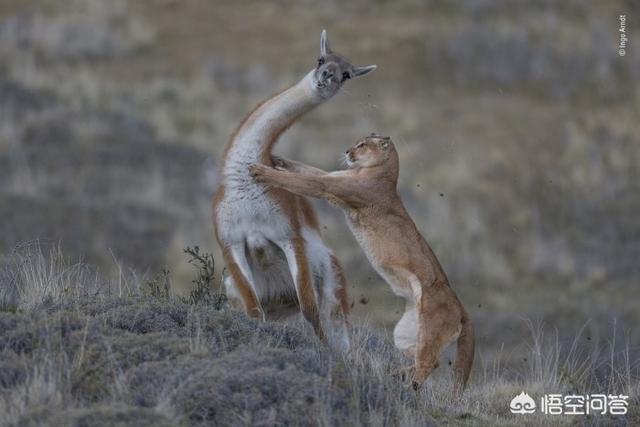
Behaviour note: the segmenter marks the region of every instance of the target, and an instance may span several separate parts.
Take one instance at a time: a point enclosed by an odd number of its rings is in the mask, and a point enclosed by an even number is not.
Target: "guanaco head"
[[[352,147],[345,151],[346,162],[349,168],[368,168],[390,163],[397,169],[398,157],[395,147],[390,137],[385,137],[372,134],[361,139]]]
[[[318,93],[324,98],[329,98],[339,91],[341,87],[347,80],[367,74],[375,69],[376,65],[363,66],[361,67],[353,66],[348,59],[332,51],[329,46],[326,30],[323,30],[321,34],[320,47],[320,56],[315,70],[313,76],[313,82]]]

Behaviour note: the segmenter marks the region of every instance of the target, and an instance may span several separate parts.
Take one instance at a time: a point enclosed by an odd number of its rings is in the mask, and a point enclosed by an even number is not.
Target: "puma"
[[[260,164],[250,166],[250,172],[256,181],[271,187],[285,189],[295,194],[325,199],[344,210],[350,228],[374,268],[396,293],[406,300],[405,312],[394,330],[394,344],[414,360],[413,387],[418,389],[439,363],[439,357],[446,346],[457,339],[457,352],[454,367],[454,392],[459,395],[463,390],[468,380],[474,357],[475,340],[473,326],[468,314],[450,286],[447,276],[432,250],[407,212],[396,190],[399,171],[398,154],[390,138],[373,135],[364,138],[346,151],[347,170],[328,172],[295,161],[280,159],[275,162],[275,168]]]

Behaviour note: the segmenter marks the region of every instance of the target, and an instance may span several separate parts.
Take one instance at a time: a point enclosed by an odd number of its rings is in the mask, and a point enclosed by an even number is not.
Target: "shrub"
[[[12,388],[26,379],[28,368],[26,361],[13,351],[9,350],[0,352],[0,395],[4,394],[2,389]]]
[[[156,300],[152,300],[136,299],[137,303],[111,309],[102,314],[109,326],[138,334],[143,334],[151,332],[175,332],[183,328],[187,321],[187,310],[185,306],[178,302],[163,303]]]
[[[193,375],[182,384],[174,398],[175,405],[191,421],[201,421],[221,425],[235,425],[239,423],[255,424],[260,423],[268,424],[311,425],[316,423],[308,414],[319,412],[324,403],[322,399],[327,395],[328,383],[317,361],[317,356],[311,351],[292,352],[280,349],[266,349],[259,353],[250,348],[237,350],[219,359],[210,365],[207,370]]]
[[[196,270],[196,277],[192,281],[193,287],[186,301],[190,304],[204,304],[210,305],[219,310],[226,302],[226,296],[220,293],[214,292],[215,274],[215,263],[212,254],[208,253],[201,253],[199,247],[196,246],[192,248],[187,246],[183,251],[190,256],[188,263],[192,265]]]
[[[21,418],[17,424],[26,427],[82,427],[86,426],[97,427],[168,427],[175,426],[174,422],[161,414],[149,409],[119,404],[113,405],[100,405],[88,408],[63,409],[39,408],[31,411]]]

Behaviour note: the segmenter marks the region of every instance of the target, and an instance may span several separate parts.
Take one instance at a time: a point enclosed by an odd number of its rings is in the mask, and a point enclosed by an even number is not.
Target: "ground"
[[[14,426],[267,425],[572,425],[577,419],[570,416],[516,415],[509,413],[509,401],[523,390],[537,398],[549,389],[557,393],[627,393],[630,397],[628,416],[589,416],[578,421],[598,425],[632,425],[639,420],[637,395],[640,386],[630,364],[628,342],[619,354],[614,342],[608,347],[584,346],[579,335],[570,347],[564,347],[533,323],[524,342],[530,346],[519,372],[502,366],[500,358],[487,359],[479,352],[468,388],[460,399],[453,397],[449,355],[445,355],[440,366],[420,391],[414,391],[403,371],[410,363],[393,347],[388,333],[356,320],[351,330],[351,349],[343,353],[334,352],[318,340],[301,316],[282,322],[259,322],[229,308],[224,297],[212,291],[204,280],[213,280],[209,266],[195,263],[194,279],[201,291],[186,299],[175,295],[159,278],[146,280],[125,275],[103,278],[88,265],[68,263],[59,251],[43,252],[42,247],[32,246],[14,254],[10,263],[0,271],[0,425]]]

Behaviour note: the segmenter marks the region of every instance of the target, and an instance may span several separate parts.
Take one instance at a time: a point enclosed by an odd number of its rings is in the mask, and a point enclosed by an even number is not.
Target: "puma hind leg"
[[[451,289],[444,285],[439,288],[435,288],[427,296],[422,294],[416,303],[418,315],[418,329],[415,360],[416,366],[413,382],[414,389],[418,389],[433,371],[438,367],[441,354],[448,345],[457,339],[460,334],[462,317],[458,305],[453,303],[458,300],[451,300],[449,293]]]

